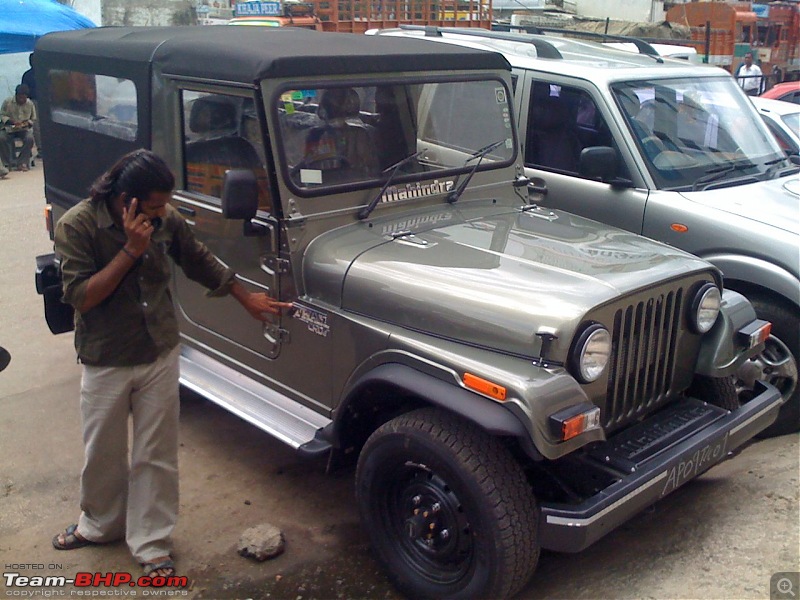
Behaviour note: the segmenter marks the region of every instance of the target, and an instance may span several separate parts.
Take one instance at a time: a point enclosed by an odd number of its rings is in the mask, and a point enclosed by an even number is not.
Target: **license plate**
[[[667,472],[666,482],[661,492],[662,497],[668,494],[717,463],[725,456],[728,437],[727,432],[723,437],[712,442],[693,452],[682,457],[680,461],[671,467]]]

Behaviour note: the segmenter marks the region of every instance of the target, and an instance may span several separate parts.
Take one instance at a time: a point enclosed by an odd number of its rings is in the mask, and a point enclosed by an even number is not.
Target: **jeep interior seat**
[[[324,91],[319,103],[318,114],[322,124],[312,129],[306,138],[304,162],[306,166],[318,168],[324,171],[342,171],[335,174],[331,173],[335,178],[345,180],[377,174],[377,156],[374,138],[374,128],[360,120],[360,99],[357,92],[352,88],[331,88]]]
[[[197,191],[216,196],[220,195],[222,178],[226,170],[238,168],[250,169],[257,173],[263,168],[258,154],[251,143],[238,134],[237,107],[232,98],[212,95],[199,98],[193,102],[189,122],[189,129],[193,133],[202,135],[200,139],[186,143],[186,161],[189,171],[187,186],[190,191]]]
[[[255,168],[260,166],[260,159],[250,143],[238,134],[237,106],[234,99],[222,96],[211,95],[199,98],[192,104],[189,125],[191,132],[200,135],[200,139],[187,143],[187,162],[195,162],[226,165],[232,168]]]

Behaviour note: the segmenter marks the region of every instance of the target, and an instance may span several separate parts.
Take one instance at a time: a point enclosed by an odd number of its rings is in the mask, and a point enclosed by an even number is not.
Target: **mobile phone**
[[[161,217],[154,217],[150,219],[150,222],[154,232],[159,230],[163,223]],[[127,196],[124,201],[125,206],[129,209],[131,205],[134,198]],[[141,202],[139,201],[137,205],[135,216],[137,216],[142,213],[141,206]]]

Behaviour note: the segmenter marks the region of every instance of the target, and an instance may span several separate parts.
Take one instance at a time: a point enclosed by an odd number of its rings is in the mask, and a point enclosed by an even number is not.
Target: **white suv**
[[[726,287],[748,295],[761,317],[773,323],[772,335],[764,352],[739,370],[737,385],[745,401],[756,379],[774,383],[786,400],[778,421],[767,432],[774,435],[800,428],[800,393],[798,389],[798,354],[800,350],[800,193],[799,168],[787,158],[733,78],[723,69],[662,58],[656,52],[639,54],[560,36],[405,26],[399,29],[369,31],[374,35],[404,36],[501,52],[512,66],[516,112],[531,191],[541,205],[560,208],[651,237],[701,256],[718,266],[724,273]]]

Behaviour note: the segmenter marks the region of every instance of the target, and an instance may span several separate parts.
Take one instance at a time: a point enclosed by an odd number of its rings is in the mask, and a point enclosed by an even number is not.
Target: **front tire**
[[[754,381],[761,380],[774,385],[781,393],[784,400],[775,422],[762,432],[758,437],[771,437],[794,432],[800,430],[800,385],[798,385],[798,356],[800,356],[800,322],[796,312],[752,294],[749,298],[759,318],[770,321],[772,325],[771,336],[766,340],[764,349],[756,356],[744,363],[737,372],[737,386],[742,402],[752,398]]]
[[[688,391],[689,395],[708,402],[709,403],[729,411],[737,410],[741,405],[734,379],[733,377],[725,377],[719,378],[697,375]]]
[[[393,583],[411,598],[505,598],[519,591],[529,579],[535,569],[539,553],[537,524],[539,513],[533,494],[521,468],[498,438],[490,436],[473,424],[443,411],[427,408],[403,415],[384,424],[371,435],[360,454],[356,475],[356,494],[362,519],[379,559],[385,566]]]

